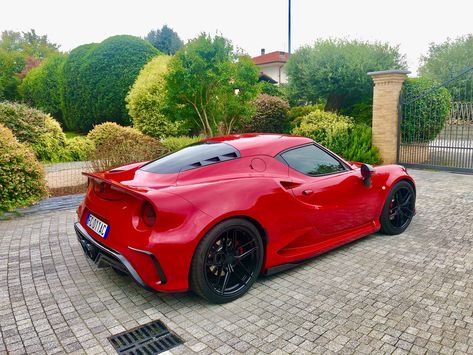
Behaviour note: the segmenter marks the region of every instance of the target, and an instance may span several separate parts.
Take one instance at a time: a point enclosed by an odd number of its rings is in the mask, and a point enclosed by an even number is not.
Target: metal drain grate
[[[129,331],[123,332],[109,337],[109,340],[119,354],[134,355],[149,355],[158,354],[182,344],[182,340],[168,330],[166,326],[159,320],[157,320],[135,328]]]

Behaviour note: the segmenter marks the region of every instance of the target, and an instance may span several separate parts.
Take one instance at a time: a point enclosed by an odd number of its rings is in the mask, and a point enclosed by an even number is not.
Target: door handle
[[[313,193],[313,190],[309,189],[305,190],[301,193],[306,196],[313,194],[311,193]]]

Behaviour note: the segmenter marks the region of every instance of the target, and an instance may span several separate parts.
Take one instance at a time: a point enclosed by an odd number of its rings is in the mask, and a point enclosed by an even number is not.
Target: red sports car
[[[77,236],[86,254],[99,265],[111,265],[117,272],[128,274],[140,285],[148,289],[167,292],[192,290],[211,302],[222,303],[237,299],[250,288],[260,273],[269,274],[282,270],[341,245],[381,230],[388,234],[400,234],[409,226],[415,211],[415,184],[404,167],[396,165],[376,166],[348,162],[308,138],[273,134],[241,134],[207,139],[150,162],[133,164],[98,173],[88,174],[89,184],[85,199],[78,209]]]

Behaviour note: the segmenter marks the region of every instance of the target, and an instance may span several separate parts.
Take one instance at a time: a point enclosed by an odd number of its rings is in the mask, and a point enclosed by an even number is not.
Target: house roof
[[[288,59],[288,54],[287,52],[279,51],[276,51],[268,53],[258,56],[252,58],[255,64],[258,65],[273,63],[286,63]]]

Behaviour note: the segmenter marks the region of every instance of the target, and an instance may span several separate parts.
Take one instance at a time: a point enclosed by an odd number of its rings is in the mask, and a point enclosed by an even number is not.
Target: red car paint
[[[373,233],[380,229],[380,215],[390,189],[398,181],[407,180],[414,184],[413,180],[403,167],[396,165],[376,166],[370,187],[364,185],[360,171],[360,164],[347,162],[339,158],[349,169],[342,172],[314,177],[297,172],[274,157],[286,149],[314,142],[308,138],[282,135],[244,134],[213,138],[207,141],[224,142],[236,148],[241,153],[239,158],[174,174],[158,174],[139,170],[143,163],[132,164],[101,173],[87,174],[90,183],[85,199],[78,209],[79,223],[96,241],[126,258],[149,288],[167,292],[185,291],[189,287],[188,274],[194,252],[201,238],[216,224],[230,217],[245,217],[257,225],[264,238],[265,256],[261,272],[265,272],[271,268],[309,258],[351,241]],[[111,227],[106,240],[85,225],[89,211]],[[155,225],[150,229],[142,222],[141,213],[145,201],[154,205],[157,217]],[[165,281],[156,269],[153,259],[157,260],[165,276]]]

